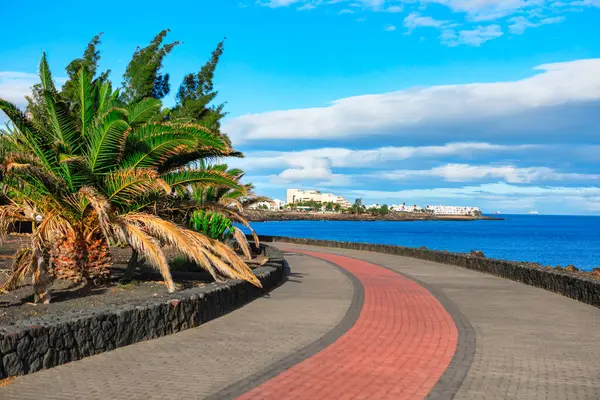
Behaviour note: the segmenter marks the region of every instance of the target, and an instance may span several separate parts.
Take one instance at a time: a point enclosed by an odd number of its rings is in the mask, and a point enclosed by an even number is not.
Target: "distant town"
[[[372,204],[368,205],[363,204],[361,199],[356,199],[354,203],[350,203],[346,198],[329,193],[324,193],[317,190],[287,189],[286,194],[286,200],[274,199],[270,202],[262,202],[254,204],[249,208],[256,210],[283,211],[287,210],[311,212],[334,213],[369,213],[373,214],[404,213],[421,214],[445,216],[481,216],[482,214],[478,207],[455,205],[427,205],[423,207],[415,204],[409,206],[405,203],[389,205]]]

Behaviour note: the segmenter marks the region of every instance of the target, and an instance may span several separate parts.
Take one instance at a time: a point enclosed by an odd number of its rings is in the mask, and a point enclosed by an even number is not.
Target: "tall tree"
[[[72,61],[67,65],[66,70],[68,78],[62,88],[61,96],[76,107],[79,98],[78,89],[78,74],[81,69],[84,69],[87,76],[94,80],[100,59],[100,52],[97,48],[100,43],[102,32],[93,38],[88,44],[82,57]],[[107,80],[110,71],[108,70],[99,75],[95,83],[100,84]]]
[[[120,99],[127,103],[136,102],[149,97],[160,99],[164,98],[170,91],[169,74],[164,74],[161,72],[163,60],[180,42],[179,41],[163,44],[164,39],[170,30],[163,30],[153,39],[147,47],[136,49],[123,77],[123,90]]]
[[[100,33],[93,38],[88,44],[81,58],[77,58],[69,63],[66,68],[68,78],[62,88],[61,98],[68,103],[70,110],[77,112],[79,106],[78,81],[78,71],[83,68],[87,76],[93,79],[92,85],[94,88],[106,81],[110,72],[109,70],[102,73],[98,78],[94,79],[100,58],[100,53],[97,49],[102,33]],[[46,109],[44,90],[42,83],[38,83],[33,86],[31,96],[25,97],[28,103],[27,108],[27,112],[30,116],[33,123],[42,129],[47,129],[49,123],[46,119]]]
[[[171,119],[183,119],[200,123],[213,131],[218,132],[220,128],[220,121],[226,114],[223,110],[226,103],[216,104],[211,104],[219,94],[214,88],[213,80],[215,71],[224,49],[224,38],[213,51],[210,58],[197,73],[190,73],[185,76],[176,96],[177,104],[171,111],[170,116]]]

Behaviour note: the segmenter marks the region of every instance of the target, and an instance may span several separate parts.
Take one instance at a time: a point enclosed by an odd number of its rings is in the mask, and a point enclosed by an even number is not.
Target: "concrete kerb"
[[[267,293],[281,283],[285,274],[285,261],[281,252],[273,247],[264,245],[265,255],[270,258],[266,264],[253,270],[263,286],[259,288],[241,280],[232,280],[222,283],[214,283],[201,287],[183,290],[160,300],[150,298],[134,304],[98,308],[60,315],[53,315],[21,321],[14,325],[0,326],[0,379],[11,376],[27,374],[142,341],[160,337],[198,326],[227,313]]]
[[[600,308],[600,280],[598,280],[568,272],[549,270],[531,265],[503,260],[475,256],[468,254],[398,246],[363,243],[345,242],[301,238],[270,236],[263,235],[260,240],[267,243],[272,242],[290,243],[375,252],[396,255],[425,260],[438,263],[453,265],[497,276],[540,288],[566,296],[587,304]]]

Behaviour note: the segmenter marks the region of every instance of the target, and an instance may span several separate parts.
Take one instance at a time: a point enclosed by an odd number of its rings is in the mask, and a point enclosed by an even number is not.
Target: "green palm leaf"
[[[26,146],[27,150],[32,152],[39,158],[40,162],[50,169],[54,166],[55,157],[51,147],[51,141],[46,131],[38,131],[24,113],[19,110],[15,105],[0,98],[0,109],[5,113],[16,128],[16,131],[12,133],[17,136],[14,140],[22,142]]]
[[[188,169],[168,173],[162,175],[163,179],[174,189],[178,191],[185,191],[189,186],[197,188],[214,186],[219,187],[223,187],[235,189],[240,187],[238,182],[225,173],[217,171]]]
[[[141,101],[129,107],[129,123],[131,127],[141,125],[147,122],[161,110],[162,102],[158,99],[153,98],[149,98]]]
[[[91,83],[90,77],[86,69],[82,67],[78,70],[76,84],[79,104],[80,104],[80,127],[81,136],[85,136],[88,132],[88,130],[93,120],[94,112],[94,104],[93,87]]]
[[[59,97],[53,82],[50,70],[47,61],[45,53],[44,52],[40,64],[39,73],[42,84],[45,103],[47,110],[47,114],[51,123],[55,137],[55,141],[57,141],[65,147],[70,148],[77,144],[76,139],[76,130],[75,125],[69,114],[69,108],[66,102],[62,101]]]
[[[138,198],[146,196],[151,192],[159,193],[160,192],[169,193],[170,187],[154,171],[145,169],[128,169],[126,170],[119,170],[108,174],[103,181],[103,190],[108,200],[122,205],[130,203]]]
[[[124,114],[118,109],[114,109],[103,115],[105,116],[91,129],[88,156],[90,166],[90,170],[94,173],[104,173],[109,171],[118,167],[117,161],[120,157],[125,140],[127,131],[129,127]]]

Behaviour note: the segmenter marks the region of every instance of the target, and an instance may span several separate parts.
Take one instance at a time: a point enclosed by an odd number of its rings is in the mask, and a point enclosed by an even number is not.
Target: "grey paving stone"
[[[595,400],[600,399],[600,309],[576,301],[544,290],[496,277],[456,267],[391,255],[340,249],[314,247],[281,243],[276,246],[283,248],[295,248],[340,254],[368,261],[386,267],[423,282],[435,291],[443,293],[469,321],[476,334],[475,353],[470,367],[454,399],[494,399]]]
[[[136,344],[36,373],[16,378],[14,382],[0,389],[0,399],[149,399],[201,399],[270,366],[290,354],[294,353],[320,338],[335,327],[344,316],[350,305],[353,295],[352,283],[342,272],[323,261],[299,256],[288,256],[288,261],[292,270],[287,282],[271,292],[270,296],[258,299],[242,308],[199,327],[166,337]]]

